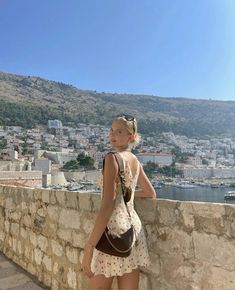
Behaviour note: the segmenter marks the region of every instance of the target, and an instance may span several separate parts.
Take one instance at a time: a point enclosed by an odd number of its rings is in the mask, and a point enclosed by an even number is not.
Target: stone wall
[[[41,188],[42,186],[42,171],[0,171],[0,184],[9,185],[23,186],[28,187],[37,188]]]
[[[145,229],[149,246],[152,265],[149,269],[141,269],[140,290],[146,290],[220,290],[235,290],[235,206],[231,205],[193,202],[184,202],[164,200],[138,199],[136,201],[136,209],[142,219]],[[81,262],[84,244],[93,225],[100,202],[100,195],[41,189],[31,189],[15,187],[0,186],[0,248],[2,252],[53,289],[69,290],[76,289],[83,290],[87,289],[87,281],[81,273]]]

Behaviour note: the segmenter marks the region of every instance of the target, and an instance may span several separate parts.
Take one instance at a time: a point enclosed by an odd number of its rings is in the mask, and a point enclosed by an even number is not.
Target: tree
[[[43,141],[41,145],[41,149],[44,150],[50,150],[49,145],[48,147],[48,142]]]
[[[7,145],[7,140],[5,139],[1,140],[0,141],[0,149],[5,149]]]
[[[63,169],[70,170],[75,170],[80,168],[79,164],[77,160],[71,160],[67,162],[66,162],[64,166],[63,165]]]
[[[81,153],[77,156],[77,160],[79,164],[79,166],[84,168],[85,169],[93,169],[94,167],[95,160],[91,157],[87,155],[83,152]]]
[[[147,165],[144,165],[144,170],[147,176],[151,179],[152,179],[154,174],[159,167],[158,164],[155,163],[151,161],[149,161],[145,164]]]
[[[177,175],[182,175],[182,171],[179,169],[174,166],[176,165],[171,165],[173,166],[164,166],[160,168],[159,169],[159,173],[163,174],[163,175],[171,177],[175,177]]]

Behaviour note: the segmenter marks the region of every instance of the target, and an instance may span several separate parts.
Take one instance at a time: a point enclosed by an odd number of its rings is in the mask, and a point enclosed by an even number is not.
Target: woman
[[[122,195],[117,193],[117,184],[120,182],[118,176],[118,164],[113,154],[107,154],[105,158],[105,164],[103,172],[103,188],[101,206],[96,219],[94,227],[86,244],[84,250],[82,265],[85,275],[90,278],[90,290],[94,290],[103,289],[107,290],[111,288],[114,277],[117,277],[118,287],[119,290],[137,290],[139,282],[139,266],[149,266],[150,264],[146,241],[141,222],[133,207],[134,196],[152,198],[156,198],[156,193],[138,160],[135,155],[130,152],[131,145],[137,141],[139,137],[137,131],[137,122],[134,117],[122,116],[114,119],[109,136],[110,142],[116,153],[120,155],[124,163],[126,183],[132,188],[132,195],[130,200],[127,204],[131,216],[131,220],[135,230],[135,243],[129,257],[118,257],[106,254],[95,248],[107,225],[111,232],[117,235],[126,231],[130,225],[127,221],[126,210]],[[140,186],[140,190],[135,191],[136,184]]]

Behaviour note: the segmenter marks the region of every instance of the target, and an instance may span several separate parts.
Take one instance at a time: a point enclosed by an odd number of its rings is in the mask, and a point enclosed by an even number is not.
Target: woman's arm
[[[113,154],[108,154],[105,158],[105,163],[103,175],[104,182],[102,199],[100,208],[96,219],[92,233],[90,235],[89,239],[87,243],[95,247],[103,233],[110,218],[114,208],[116,195],[116,181],[118,174],[118,165]]]
[[[141,189],[135,191],[135,196],[140,197],[152,198],[156,198],[157,195],[151,183],[145,173],[142,166],[140,164],[140,171],[137,183],[140,185]]]

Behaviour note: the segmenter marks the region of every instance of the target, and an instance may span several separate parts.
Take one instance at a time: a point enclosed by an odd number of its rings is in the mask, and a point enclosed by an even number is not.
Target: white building
[[[150,161],[156,163],[160,166],[169,166],[172,164],[173,160],[173,158],[171,154],[165,153],[153,153],[145,152],[147,153],[142,153],[136,154],[137,157],[140,162],[145,165],[146,164]]]
[[[78,153],[70,152],[61,152],[45,151],[43,155],[45,157],[51,160],[53,163],[63,165],[69,161],[72,160],[76,160],[78,155]]]
[[[184,170],[183,171],[183,174],[184,178],[193,178],[191,179],[198,178],[202,179],[206,178],[210,178],[213,177],[213,168],[207,167],[185,167],[180,169]]]
[[[13,132],[20,133],[22,129],[22,127],[18,126],[6,126],[5,129],[7,132]]]
[[[1,150],[0,151],[0,160],[14,160],[18,159],[18,152],[12,149],[3,149]]]
[[[185,178],[200,178],[200,179],[216,177],[214,178],[235,178],[235,168],[228,168],[224,167],[220,168],[216,167],[184,167],[183,170],[183,174]]]
[[[198,156],[194,156],[196,157],[189,157],[187,161],[188,164],[195,165],[195,166],[198,165],[202,165],[202,159]]]
[[[48,128],[51,129],[51,128],[58,129],[62,129],[62,122],[59,120],[48,120]]]
[[[42,158],[38,159],[35,159],[35,163],[34,170],[41,171],[43,172],[43,176],[44,175],[51,173],[51,160],[50,160],[46,158]]]

